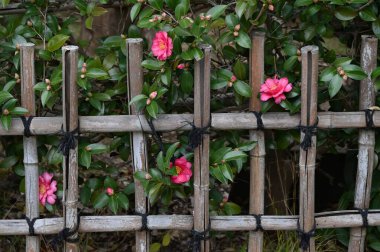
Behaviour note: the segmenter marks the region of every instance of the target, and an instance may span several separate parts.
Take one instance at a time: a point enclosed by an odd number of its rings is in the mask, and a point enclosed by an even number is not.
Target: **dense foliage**
[[[358,107],[358,81],[367,76],[359,66],[360,36],[364,34],[374,34],[380,38],[379,2],[371,0],[298,0],[294,1],[276,0],[199,1],[179,0],[128,0],[117,2],[121,10],[128,10],[129,14],[118,34],[102,38],[95,50],[95,55],[86,54],[86,49],[91,46],[89,41],[74,35],[77,27],[84,22],[84,29],[97,33],[93,26],[94,20],[107,13],[108,0],[90,1],[81,0],[50,2],[43,0],[31,0],[19,4],[18,8],[26,10],[20,14],[8,15],[5,11],[0,18],[0,85],[1,125],[6,129],[12,128],[11,118],[25,114],[26,110],[20,107],[20,60],[19,45],[29,41],[36,45],[36,76],[37,116],[58,116],[61,112],[62,73],[61,66],[61,47],[66,44],[76,44],[81,47],[77,82],[80,92],[79,115],[100,115],[127,114],[129,104],[126,98],[126,38],[143,37],[145,45],[143,66],[145,70],[143,93],[132,100],[148,118],[155,118],[163,113],[192,113],[193,78],[193,61],[204,57],[199,45],[207,43],[213,46],[211,111],[247,111],[247,102],[251,95],[249,84],[248,53],[251,44],[250,33],[254,30],[265,31],[265,74],[269,77],[287,77],[292,86],[292,90],[287,89],[284,99],[264,101],[262,111],[288,111],[296,114],[300,109],[300,47],[307,45],[318,45],[320,53],[320,69],[318,95],[318,102],[320,111],[355,111]],[[130,205],[134,190],[130,167],[126,169],[124,163],[130,161],[129,134],[81,135],[79,147],[80,179],[80,200],[84,206],[101,210],[107,207],[115,214],[133,209]],[[210,159],[211,190],[210,195],[210,211],[214,214],[239,214],[242,207],[232,202],[219,190],[221,185],[230,185],[240,171],[247,168],[248,153],[256,143],[248,141],[247,131],[235,132],[212,132]],[[192,154],[187,147],[187,134],[179,132],[173,140],[164,141],[165,155],[155,141],[150,151],[150,173],[137,173],[136,178],[143,182],[151,203],[157,203],[161,212],[166,212],[173,197],[186,200],[192,193],[192,183],[174,184],[169,177],[175,175],[175,169],[169,169],[171,158],[184,156],[191,161]],[[54,172],[58,181],[58,190],[61,191],[61,168],[62,156],[57,150],[58,136],[38,137],[38,149],[41,173],[45,171]],[[318,132],[319,152],[343,152],[357,147],[357,131],[350,130]],[[3,152],[0,167],[24,177],[22,142],[20,138],[2,137]],[[268,148],[288,151],[299,143],[299,132],[295,131],[274,132],[267,144]],[[170,53],[159,53],[159,44],[152,51],[152,40],[144,37],[157,32],[165,32],[167,41],[171,42]],[[370,248],[380,251],[380,228],[371,228],[368,239]],[[380,208],[380,179],[374,179],[372,207]],[[342,206],[349,207],[352,201],[352,180],[348,179]],[[59,208],[46,202],[46,210],[59,214]],[[380,75],[380,68],[371,73],[374,80]],[[131,179],[122,181],[118,179],[121,173]],[[3,5],[7,5],[10,0],[2,0]],[[24,191],[22,179],[19,190]],[[344,235],[338,237],[345,244]],[[380,99],[377,95],[376,105],[380,104]],[[380,151],[379,143],[375,151]]]

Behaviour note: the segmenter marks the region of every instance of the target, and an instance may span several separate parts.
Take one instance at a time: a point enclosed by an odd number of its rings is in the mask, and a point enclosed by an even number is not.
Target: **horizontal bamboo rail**
[[[130,115],[110,115],[108,116],[80,116],[80,133],[87,133],[91,132],[96,133],[129,132],[141,131],[148,132],[152,132],[144,116]],[[318,113],[319,122],[318,129],[366,128],[365,112],[358,111],[356,112],[322,112]],[[211,127],[215,130],[230,130],[257,129],[257,122],[255,116],[251,113],[211,113]],[[193,121],[193,114],[163,114],[153,121],[156,131],[167,131],[180,130],[187,131],[192,129],[189,123]],[[300,119],[300,115],[291,115],[285,112],[269,112],[262,115],[263,122],[266,129],[294,129],[299,125]],[[34,117],[31,123],[30,129],[33,135],[42,135],[59,134],[63,121],[62,117]],[[23,135],[24,129],[21,119],[17,118],[12,118],[12,127],[7,131],[0,127],[0,136],[6,136]],[[376,129],[380,127],[380,112],[375,112],[373,118]]]
[[[141,216],[135,215],[116,215],[114,216],[80,216],[80,222],[79,233],[102,232],[110,232],[133,231],[140,230],[142,226]],[[363,223],[362,215],[356,210],[338,211],[326,212],[315,214],[316,223],[318,229],[338,228],[361,227]],[[146,226],[151,230],[179,230],[190,231],[193,227],[193,216],[189,215],[149,215],[147,218],[148,225]],[[256,229],[256,219],[249,215],[245,216],[210,216],[211,226],[211,230],[216,231],[247,231]],[[261,224],[264,230],[297,230],[297,225],[298,215],[289,216],[271,215],[263,215],[261,218]],[[35,220],[34,228],[36,234],[45,235],[55,234],[61,231],[64,226],[64,221],[62,217],[59,218],[48,218]],[[0,220],[0,235],[29,235],[29,228],[25,220],[21,219],[15,220]],[[368,210],[368,226],[380,226],[380,210]]]

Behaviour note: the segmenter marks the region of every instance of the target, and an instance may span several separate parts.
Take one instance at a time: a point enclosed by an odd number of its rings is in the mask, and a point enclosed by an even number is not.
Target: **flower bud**
[[[239,32],[235,31],[234,33],[233,31],[233,35],[236,37],[239,36]]]
[[[85,101],[89,101],[89,98],[87,97],[86,96]]]
[[[314,2],[315,4],[319,2],[319,0],[313,0],[313,4]]]
[[[148,173],[145,174],[145,179],[148,180],[152,179],[152,176]]]
[[[50,86],[52,85],[47,85],[46,88],[47,91],[50,91],[52,87]]]
[[[211,15],[208,15],[204,18],[206,18],[206,20],[211,20]]]
[[[108,187],[106,190],[106,193],[110,196],[112,196],[114,194],[114,190],[112,188]]]
[[[16,44],[16,50],[20,50],[20,44]]]
[[[146,105],[150,105],[151,103],[151,99],[149,97],[146,102]]]
[[[137,0],[138,3],[144,3],[146,1],[144,0]]]
[[[45,81],[45,83],[49,85],[51,82],[50,80],[46,78]]]
[[[157,95],[157,91],[154,91],[150,93],[149,97],[151,100],[155,99]]]
[[[81,72],[81,73],[85,74],[83,73],[86,73],[86,67],[82,67]]]
[[[85,78],[85,74],[81,74],[80,76],[82,80],[83,79]]]
[[[177,68],[178,69],[184,69],[185,67],[185,65],[186,64],[182,63],[178,65]]]
[[[126,39],[127,38],[126,35],[122,34],[119,36],[123,39]]]
[[[342,69],[338,71],[338,72],[340,76],[344,76],[345,75],[345,71]]]
[[[237,78],[235,75],[232,75],[231,79],[229,80],[232,82],[236,82]]]
[[[205,16],[202,14],[201,13],[200,18],[202,21],[205,20]]]
[[[300,63],[302,59],[301,56],[298,56],[298,60]]]
[[[227,86],[230,87],[234,86],[233,85],[233,82],[229,81],[231,82],[228,82]]]
[[[82,67],[85,67],[86,69],[87,65],[85,62],[82,64]]]
[[[14,78],[17,79],[15,80],[20,79],[20,77],[18,73],[15,73]]]
[[[301,56],[301,52],[300,49],[297,49],[297,56]]]
[[[21,83],[21,79],[17,79],[16,82],[17,83]]]
[[[165,18],[167,15],[164,11],[161,15],[162,18]]]
[[[92,97],[93,94],[90,92],[88,92],[87,95],[88,97]]]
[[[9,110],[8,109],[4,109],[3,111],[3,115],[6,115],[4,116],[9,115]]]
[[[27,22],[27,26],[32,27],[33,25],[32,21],[28,20]]]
[[[86,146],[85,149],[85,151],[91,151],[93,149],[89,146]]]
[[[268,10],[273,12],[274,10],[274,5],[270,4],[269,6],[268,4]]]
[[[234,27],[234,31],[239,31],[241,27],[241,26],[242,25],[238,24]]]
[[[342,77],[344,81],[347,81],[348,80],[348,76],[345,74],[346,75],[342,75],[344,76]]]

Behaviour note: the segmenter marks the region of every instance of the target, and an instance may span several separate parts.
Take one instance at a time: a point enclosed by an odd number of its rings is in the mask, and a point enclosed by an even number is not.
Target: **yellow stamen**
[[[175,166],[177,174],[180,174],[182,172],[182,168],[177,166]]]

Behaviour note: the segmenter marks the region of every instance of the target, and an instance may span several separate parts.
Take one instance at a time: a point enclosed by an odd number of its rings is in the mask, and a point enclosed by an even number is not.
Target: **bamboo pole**
[[[122,232],[135,231],[140,229],[142,224],[141,216],[135,215],[124,215],[120,216],[84,216],[80,217],[80,222],[79,233],[106,232]],[[362,217],[357,210],[345,210],[341,211],[336,211],[319,213],[315,214],[315,218],[318,229],[345,228],[362,226]],[[148,228],[151,230],[185,230],[190,231],[193,227],[193,216],[189,215],[151,215],[147,217],[148,221]],[[212,231],[247,231],[254,230],[257,226],[255,218],[250,215],[241,216],[211,216],[210,218]],[[266,230],[297,230],[298,215],[291,216],[269,215],[263,215],[261,218],[261,225]],[[64,227],[64,218],[45,218],[36,220],[34,227],[36,234],[43,235],[50,235],[59,233]],[[11,235],[28,235],[29,228],[25,220],[0,220],[0,236]],[[368,222],[369,226],[380,226],[380,210],[368,210]]]
[[[360,209],[365,209],[369,208],[371,189],[374,158],[375,134],[374,130],[361,129],[363,130],[359,130],[359,141],[358,166],[356,180],[355,192],[354,207]],[[360,82],[359,110],[363,110],[367,109],[375,104],[375,88],[370,76],[372,72],[377,66],[377,51],[378,41],[376,37],[364,35],[362,36],[361,57],[361,65],[364,71],[367,73],[368,77]],[[357,227],[350,230],[349,252],[364,252],[365,250],[366,227]]]
[[[200,145],[194,149],[194,230],[197,232],[204,232],[208,229],[209,223],[209,147],[210,137],[207,133],[202,136],[202,141]],[[211,51],[211,46],[203,44],[202,49],[204,53],[204,57],[200,61],[195,61],[194,72],[194,125],[198,128],[204,128],[210,126],[211,121],[210,110],[210,85]],[[201,252],[207,252],[210,250],[210,242],[207,240],[201,242]]]
[[[25,185],[26,207],[26,216],[31,220],[39,217],[39,189],[38,166],[38,158],[36,137],[31,136],[27,137],[23,137],[24,160],[23,160],[25,168]],[[21,74],[21,105],[28,110],[28,116],[35,116],[35,97],[33,88],[35,84],[34,52],[34,44],[30,43],[20,44]],[[31,252],[40,251],[40,240],[39,236],[27,236],[26,241],[26,251]]]
[[[78,46],[64,46],[62,49],[62,57],[63,97],[63,132],[72,132],[78,128],[78,96],[76,78],[77,78]],[[64,213],[65,227],[71,230],[75,228],[78,224],[77,222],[78,194],[78,142],[76,138],[76,145],[75,149],[70,149],[68,156],[64,157],[63,161],[64,187],[64,195],[63,199],[64,205]],[[79,246],[75,243],[65,242],[65,252],[79,252]],[[69,238],[74,239],[78,237],[78,234],[74,234]]]
[[[250,190],[249,213],[252,214],[260,215],[264,214],[264,200],[265,178],[265,141],[264,132],[261,130],[249,130],[250,140],[256,141],[256,145],[250,153]],[[264,82],[264,51],[265,33],[254,31],[252,35],[252,43],[250,53],[250,82],[252,93],[249,105],[249,110],[259,112],[261,111],[261,103],[259,98],[261,84]],[[260,229],[249,233],[249,240],[248,251],[253,252],[258,252],[263,251],[263,233]]]
[[[305,150],[301,147],[300,152],[299,166],[300,168],[300,198],[300,227],[303,232],[310,232],[314,227],[315,222],[314,217],[315,178],[316,141],[316,136],[313,134],[311,146]],[[314,126],[317,122],[317,89],[318,83],[318,47],[314,46],[306,46],[301,49],[302,57],[302,72],[301,95],[301,125],[306,126]],[[307,249],[301,249],[301,251],[315,252],[315,242],[313,237],[310,238],[310,243]],[[301,131],[301,139],[304,140],[306,134]]]
[[[143,57],[143,39],[127,39],[126,45],[127,47],[127,74],[128,96],[129,101],[135,96],[141,94],[143,83],[143,72],[141,64]],[[147,157],[146,140],[143,132],[134,132],[131,136],[131,146],[133,158],[133,166],[134,172],[147,170]],[[148,205],[144,190],[140,182],[136,180],[135,183],[135,211],[141,214],[146,214],[148,209]],[[136,252],[142,252],[149,251],[149,233],[145,230],[136,232]],[[130,113],[139,116],[138,120],[142,120],[143,116],[139,117],[140,112],[138,111],[133,103],[130,107]]]
[[[124,132],[152,132],[145,118],[135,115],[110,115],[108,116],[80,116],[80,132],[85,133],[101,133]],[[363,128],[366,126],[365,113],[362,111],[354,112],[318,112],[319,121],[318,128],[323,129],[336,129]],[[211,113],[211,127],[215,130],[253,130],[257,129],[257,125],[256,118],[250,113]],[[193,121],[193,114],[161,114],[153,121],[156,131],[188,131],[193,128],[187,123]],[[262,119],[266,129],[272,129],[283,130],[294,129],[299,125],[300,119],[300,115],[291,115],[286,112],[269,112],[262,115]],[[60,131],[63,120],[62,117],[34,117],[30,127],[31,131],[34,135],[48,135],[55,134]],[[12,127],[7,131],[0,127],[0,135],[7,136],[23,135],[24,128],[22,122],[19,118],[12,118]],[[380,128],[380,113],[376,112],[373,117],[375,128]]]

